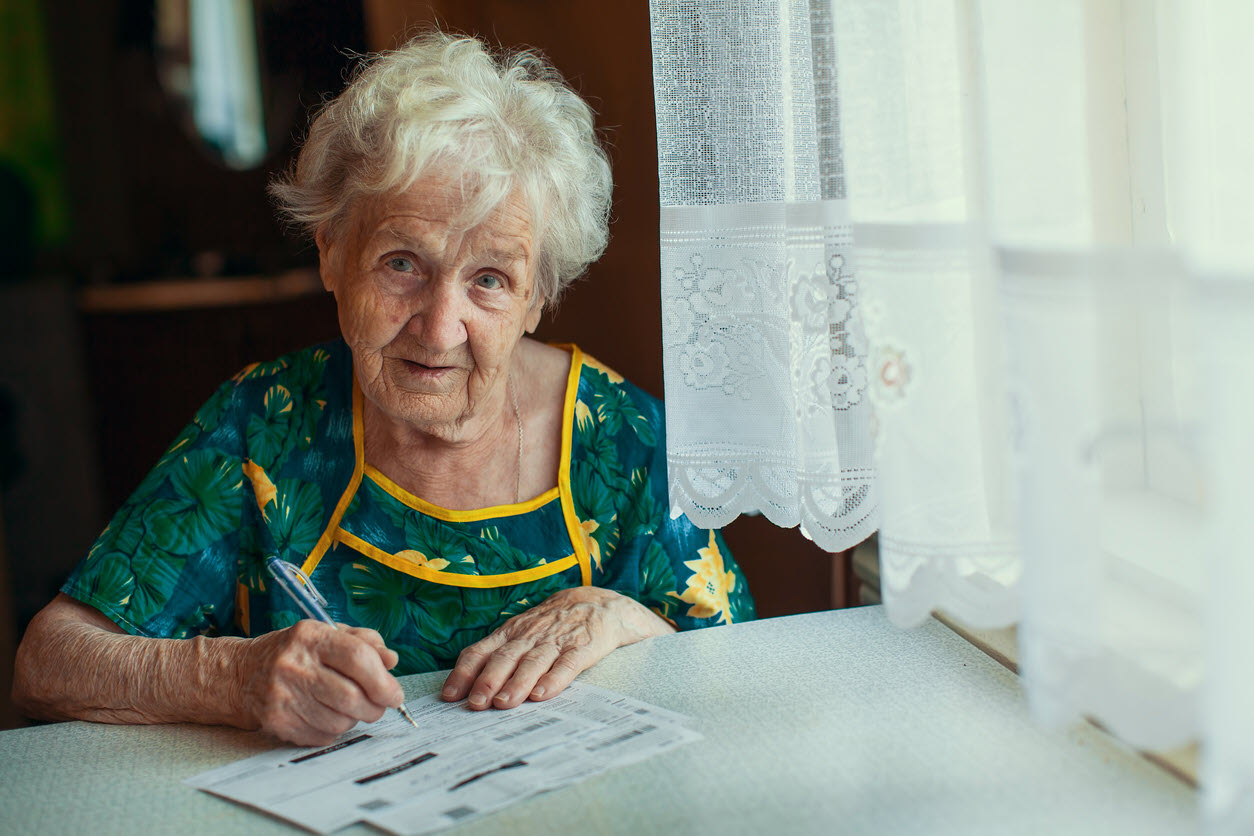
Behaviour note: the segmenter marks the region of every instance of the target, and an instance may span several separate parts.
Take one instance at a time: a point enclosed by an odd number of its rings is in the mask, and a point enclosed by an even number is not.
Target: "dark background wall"
[[[47,0],[41,4],[70,227],[61,240],[32,247],[30,276],[12,276],[0,283],[0,313],[5,325],[0,354],[0,467],[6,563],[0,563],[0,622],[0,654],[53,593],[114,510],[215,385],[245,364],[336,335],[333,300],[322,292],[232,301],[230,277],[267,276],[314,267],[314,248],[282,231],[263,189],[269,177],[289,164],[309,107],[340,89],[355,53],[395,46],[411,28],[433,23],[507,44],[541,48],[595,108],[613,162],[616,188],[611,246],[540,329],[543,339],[575,342],[656,395],[662,394],[656,153],[647,4],[538,0],[367,0],[363,3],[258,0],[271,152],[259,169],[228,171],[185,130],[159,84],[152,52],[153,3],[142,0]],[[779,530],[761,518],[741,518],[725,531],[765,617],[852,604],[848,560],[825,554],[792,530]],[[199,276],[202,285],[225,288],[214,301],[168,290],[168,279]],[[6,450],[16,457],[6,472]]]

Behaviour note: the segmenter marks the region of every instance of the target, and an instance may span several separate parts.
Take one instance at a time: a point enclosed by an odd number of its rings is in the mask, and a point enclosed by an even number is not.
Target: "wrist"
[[[231,726],[244,729],[256,729],[260,724],[245,699],[247,679],[251,667],[247,660],[256,640],[236,637],[197,637],[189,640],[195,673],[193,679],[199,699],[195,700],[195,708],[199,715],[194,722]]]
[[[601,602],[613,609],[622,627],[623,634],[620,647],[648,638],[671,634],[677,631],[674,625],[661,617],[635,598],[613,590],[593,587],[584,587],[580,589],[593,590],[600,594]]]

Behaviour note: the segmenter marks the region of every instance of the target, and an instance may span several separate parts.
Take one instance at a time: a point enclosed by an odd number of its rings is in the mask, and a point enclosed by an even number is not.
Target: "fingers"
[[[547,700],[557,695],[567,688],[579,674],[591,667],[600,659],[586,648],[573,648],[560,656],[545,674],[539,677],[529,692],[529,699],[536,701]]]
[[[281,739],[301,745],[323,745],[354,726],[358,718],[339,709],[330,707],[322,701],[326,694],[316,694],[317,686],[303,687],[290,681],[288,671],[280,667],[262,682],[255,684],[251,695],[256,705],[257,725],[263,730]]]
[[[490,704],[498,708],[512,708],[527,699],[538,679],[548,671],[562,653],[556,644],[548,643],[532,645],[525,641],[511,641],[502,646],[487,662],[472,687],[468,701],[472,708],[486,708]]]
[[[374,722],[382,716],[389,704],[372,699],[355,680],[344,675],[333,668],[327,668],[309,682],[307,693],[313,700],[330,710],[355,721]]]
[[[399,662],[399,655],[393,650],[387,647],[382,636],[376,631],[372,629],[339,625],[340,630],[358,638],[375,648],[385,669],[389,671],[396,667]]]
[[[514,617],[489,636],[463,650],[441,693],[446,701],[466,699],[470,709],[511,708],[528,699],[536,700],[551,699],[567,687],[579,673],[589,668],[616,648],[655,635],[673,632],[673,627],[637,602],[611,590],[584,587],[560,590],[538,605]]]
[[[350,729],[358,722],[357,718],[331,707],[312,695],[301,695],[284,707],[284,711],[275,712],[265,730],[287,741],[305,746],[327,745],[337,737]]]
[[[466,698],[470,693],[472,687],[491,655],[507,640],[502,628],[479,641],[462,649],[455,666],[447,678],[441,694],[442,698],[447,701],[456,701]]]
[[[332,706],[351,705],[357,708],[361,705],[354,697],[358,695],[378,706],[395,707],[403,702],[403,691],[395,678],[388,671],[377,647],[364,641],[349,631],[343,630],[326,637],[322,646],[320,657],[324,665],[340,674],[347,682],[343,688],[332,688],[332,678],[324,677],[321,681],[332,701],[327,703]]]
[[[604,654],[584,644],[563,649],[556,644],[548,642],[533,645],[523,639],[505,643],[487,658],[469,690],[468,706],[476,711],[492,707],[502,709],[512,708],[529,699],[539,700],[554,697],[567,687],[576,676],[594,665]]]
[[[375,631],[348,628],[336,631],[329,625],[307,620],[288,628],[256,639],[256,652],[251,656],[244,696],[259,727],[281,738],[302,745],[316,745],[327,742],[361,721],[372,722],[380,718],[387,707],[402,704],[403,691],[384,665],[396,655],[385,647]]]
[[[317,640],[317,654],[321,663],[356,685],[370,702],[386,707],[399,705],[403,700],[403,692],[395,678],[388,671],[387,661],[393,661],[396,653],[386,648],[379,633],[370,629],[344,627],[338,630],[322,633]],[[301,622],[292,629],[296,629],[306,622]]]
[[[499,708],[512,708],[531,698],[538,681],[549,672],[564,654],[555,644],[544,644],[533,647],[525,653],[509,678],[493,697],[493,704]]]
[[[637,639],[624,639],[626,632],[617,613],[621,607],[618,594],[601,590],[589,591],[581,589],[561,590],[539,605],[513,618],[487,638],[466,648],[446,681],[443,696],[446,700],[467,699],[468,707],[478,710],[494,707],[503,709],[515,707],[527,699],[548,699],[564,690],[577,675],[593,665],[616,647]]]

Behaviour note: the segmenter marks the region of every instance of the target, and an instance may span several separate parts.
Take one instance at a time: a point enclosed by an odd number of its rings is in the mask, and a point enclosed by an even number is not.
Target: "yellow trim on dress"
[[[363,394],[358,384],[355,369],[352,376],[353,433],[355,460],[353,473],[349,483],[338,502],[327,527],[301,567],[307,576],[311,575],[327,550],[332,544],[335,532],[352,499],[358,490],[363,474],[364,460]]]
[[[364,467],[364,473],[383,490],[405,505],[426,515],[448,522],[474,522],[488,519],[522,515],[538,509],[559,496],[560,488],[555,487],[536,497],[524,502],[507,504],[472,510],[457,510],[447,509],[424,500],[401,487],[372,465],[367,463]]]
[[[564,405],[558,484],[561,494],[563,514],[569,536],[581,569],[581,585],[591,586],[591,560],[584,539],[581,525],[574,508],[570,475],[571,453],[573,440],[574,412],[584,355],[576,345],[570,344],[555,346],[569,350],[572,356]]]
[[[533,581],[557,574],[577,564],[577,557],[573,554],[559,560],[524,570],[494,575],[463,574],[446,572],[419,565],[378,548],[341,528],[336,530],[336,540],[376,561],[408,575],[437,584],[471,588],[492,588],[516,585]]]
[[[431,582],[463,587],[488,588],[521,583],[555,574],[578,562],[583,586],[591,586],[591,561],[573,502],[573,491],[570,480],[570,462],[573,439],[575,401],[585,355],[575,344],[552,344],[557,348],[569,351],[571,358],[565,393],[557,493],[560,497],[565,525],[574,553],[553,563],[518,572],[489,576],[449,573],[418,566],[384,551],[340,528],[340,521],[360,486],[363,475],[369,470],[372,480],[395,498],[428,515],[452,522],[466,522],[522,513],[538,508],[552,499],[554,491],[550,490],[527,502],[470,511],[458,511],[441,508],[406,491],[364,460],[363,393],[353,371],[353,426],[355,461],[353,475],[339,501],[327,527],[301,567],[310,576],[327,550],[335,542],[343,542],[361,553],[395,569]]]

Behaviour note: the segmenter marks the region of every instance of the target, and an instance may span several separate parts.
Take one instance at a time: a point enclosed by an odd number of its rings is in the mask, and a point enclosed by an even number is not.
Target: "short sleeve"
[[[756,608],[746,579],[719,531],[699,528],[684,515],[671,519],[667,512],[669,506],[663,403],[590,358],[584,360],[588,368],[576,407],[579,448],[573,470],[577,512],[587,530],[594,567],[600,569],[600,556],[613,554],[599,580],[604,585],[635,598],[681,630],[753,620]]]
[[[245,493],[242,466],[242,445],[235,414],[235,381],[227,381],[197,413],[118,512],[61,589],[66,594],[99,610],[128,633],[150,637],[175,638],[231,632],[236,582],[236,560]]]

